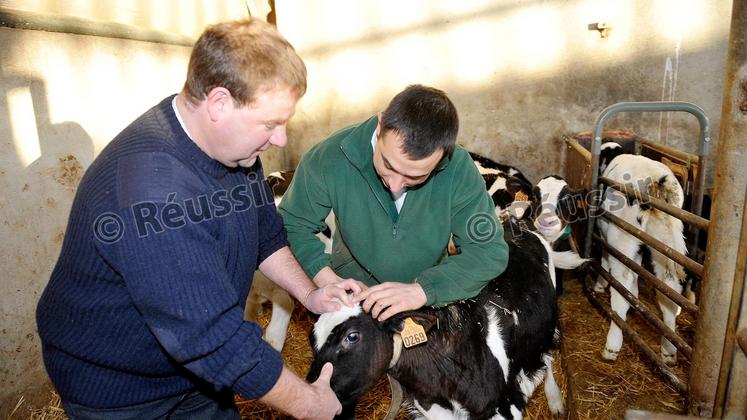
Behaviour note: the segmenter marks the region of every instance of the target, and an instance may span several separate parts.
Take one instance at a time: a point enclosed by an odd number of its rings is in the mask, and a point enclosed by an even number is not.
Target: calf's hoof
[[[609,361],[614,361],[618,358],[619,351],[616,351],[605,348],[602,352],[602,358]]]
[[[661,354],[662,361],[667,365],[670,366],[675,366],[677,362],[677,358],[676,353],[672,354],[668,354],[662,351]]]

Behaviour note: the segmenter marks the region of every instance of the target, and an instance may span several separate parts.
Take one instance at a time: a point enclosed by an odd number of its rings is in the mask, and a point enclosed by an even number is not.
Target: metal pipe
[[[602,216],[609,220],[623,230],[638,238],[645,243],[687,269],[698,276],[702,278],[703,272],[703,266],[695,261],[678,252],[652,236],[630,224],[617,216],[609,212],[605,212]]]
[[[660,199],[651,196],[635,188],[630,184],[622,184],[605,177],[600,177],[600,181],[608,185],[623,193],[627,196],[648,204],[683,221],[688,224],[702,230],[708,230],[709,221],[699,216],[672,205]]]
[[[699,311],[698,306],[687,300],[684,296],[668,286],[654,275],[618,250],[598,235],[594,234],[593,238],[601,244],[606,249],[608,253],[616,258],[625,265],[651,284],[660,292],[684,309],[691,313],[697,319]]]
[[[747,98],[747,94],[742,87],[747,81],[747,0],[733,0],[727,62],[725,70],[723,99],[715,176],[714,197],[704,269],[704,275],[700,291],[700,307],[709,309],[701,312],[696,327],[694,341],[694,351],[689,374],[690,393],[688,410],[691,414],[712,417],[716,405],[723,402],[715,400],[718,380],[729,313],[729,303],[732,297],[740,238],[736,233],[741,232],[744,213],[745,191],[747,187],[747,117],[740,107]]]
[[[699,195],[694,204],[693,213],[701,214],[702,204],[702,195],[704,188],[706,158],[711,136],[710,122],[704,111],[699,107],[693,104],[685,102],[623,102],[606,107],[598,116],[594,125],[594,132],[591,144],[591,151],[592,155],[591,162],[591,184],[593,194],[591,194],[590,213],[587,230],[584,256],[588,258],[591,253],[591,238],[596,217],[597,209],[601,200],[601,188],[598,188],[599,155],[601,150],[602,134],[605,122],[614,114],[622,112],[662,112],[677,111],[688,112],[696,117],[700,125],[700,136],[701,140],[700,151],[701,159],[699,172],[694,195]]]
[[[590,300],[597,308],[601,310],[620,327],[623,331],[653,364],[656,368],[680,394],[687,395],[688,391],[688,387],[656,354],[634,330],[605,304],[592,288],[588,286],[587,281],[583,281],[584,288]]]
[[[121,39],[190,47],[194,44],[195,40],[187,36],[156,31],[118,23],[108,22],[98,22],[71,16],[35,13],[0,6],[0,27],[43,31]]]
[[[635,296],[613,276],[601,267],[601,265],[594,260],[591,264],[592,269],[601,276],[625,298],[633,309],[639,312],[648,323],[659,331],[679,350],[689,359],[692,354],[692,348],[680,337],[671,329],[667,326],[654,314],[653,310]]]

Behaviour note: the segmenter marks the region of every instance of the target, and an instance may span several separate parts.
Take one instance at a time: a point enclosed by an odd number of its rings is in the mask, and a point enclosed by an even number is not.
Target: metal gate
[[[609,212],[599,215],[598,211],[604,188],[614,188],[630,197],[646,202],[652,206],[683,221],[690,228],[689,254],[697,256],[698,234],[700,230],[708,231],[709,221],[701,217],[710,132],[709,121],[703,110],[693,104],[682,102],[639,102],[615,104],[603,110],[597,118],[592,135],[587,139],[565,137],[565,141],[569,148],[566,167],[566,180],[572,188],[589,191],[586,197],[587,221],[573,224],[573,239],[581,241],[576,246],[583,251],[585,257],[592,257],[592,249],[603,250],[621,262],[648,283],[697,319],[700,309],[681,294],[667,286],[663,281],[609,244],[593,230],[598,217],[602,217],[684,267],[697,278],[703,277],[703,264],[674,250],[660,241]],[[669,166],[682,169],[678,175],[685,192],[691,192],[691,212],[680,209],[665,202],[603,177],[599,177],[598,170],[604,123],[614,114],[624,112],[671,112],[687,112],[695,116],[700,124],[700,144],[699,155],[684,153],[656,143],[635,137],[629,132],[615,132],[618,137],[613,139],[622,145],[627,151],[645,155],[656,160],[668,160]],[[583,284],[591,302],[608,315],[654,365],[659,372],[685,397],[688,393],[687,381],[677,376],[673,370],[663,362],[654,350],[621,318],[609,306],[591,287],[588,275]],[[643,303],[602,267],[596,258],[591,264],[591,270],[603,278],[625,298],[633,309],[639,312],[646,321],[672,343],[686,358],[691,359],[693,348],[672,330],[666,326],[653,310]]]

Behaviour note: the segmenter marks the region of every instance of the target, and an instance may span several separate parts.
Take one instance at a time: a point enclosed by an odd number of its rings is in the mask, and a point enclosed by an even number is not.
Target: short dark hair
[[[459,124],[457,110],[451,101],[443,91],[418,84],[409,86],[393,98],[383,113],[381,122],[382,130],[391,130],[402,137],[404,151],[410,159],[417,160],[430,156],[439,149],[443,150],[445,156],[451,156],[455,147]]]
[[[255,18],[243,19],[244,20],[222,22],[208,27],[199,38],[193,48],[188,66],[187,78],[183,89],[192,103],[204,100],[212,89],[219,86],[229,90],[234,100],[243,106],[251,103],[262,89],[281,87],[287,87],[299,98],[303,96],[306,90],[306,67],[292,46],[273,26]]]

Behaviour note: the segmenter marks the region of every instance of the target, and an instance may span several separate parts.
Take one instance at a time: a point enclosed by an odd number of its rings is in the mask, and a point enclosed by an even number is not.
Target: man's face
[[[251,167],[256,161],[257,157],[271,146],[283,147],[287,144],[286,129],[287,122],[295,112],[295,106],[299,98],[288,88],[281,86],[259,92],[255,99],[248,105],[237,107],[232,98],[225,103],[225,114],[216,128],[215,144],[211,147],[212,157],[228,167]]]
[[[426,181],[443,156],[443,150],[439,149],[428,157],[418,160],[411,160],[402,149],[402,138],[392,131],[383,132],[379,123],[377,130],[377,140],[374,155],[374,167],[384,186],[393,193],[398,193],[404,189],[416,186]]]

